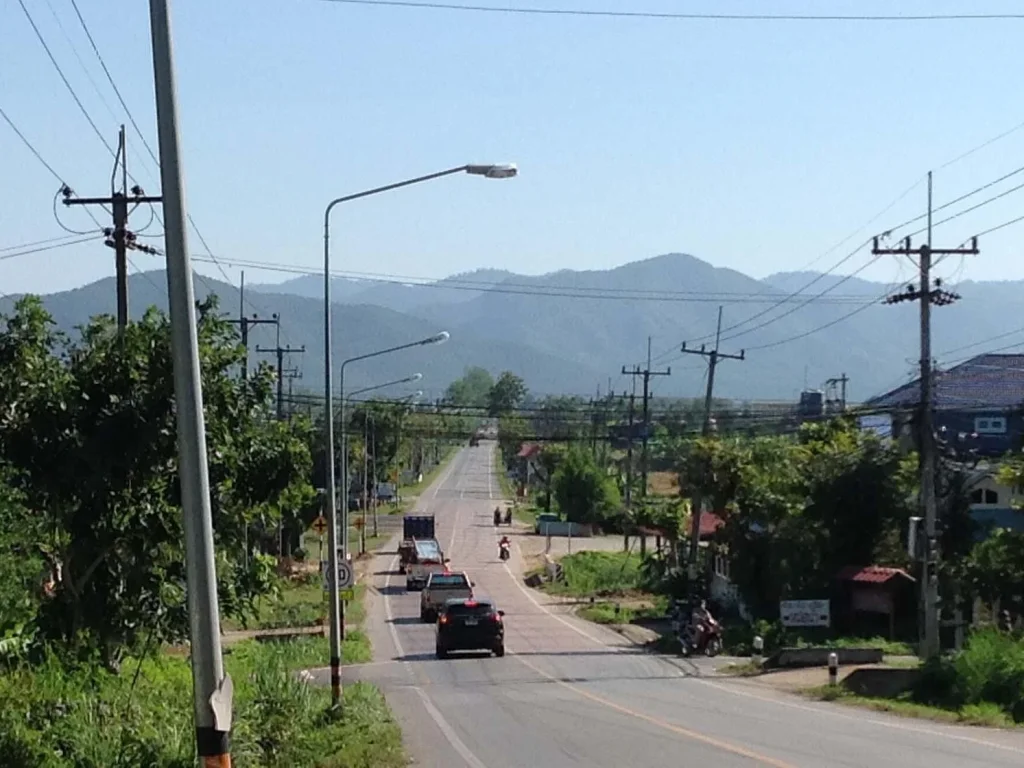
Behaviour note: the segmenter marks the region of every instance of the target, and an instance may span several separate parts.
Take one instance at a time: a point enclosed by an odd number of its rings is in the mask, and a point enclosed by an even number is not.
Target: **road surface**
[[[393,555],[379,555],[374,568],[375,590],[369,590],[368,627],[377,661],[344,669],[344,680],[366,679],[380,685],[400,722],[415,765],[443,768],[535,768],[674,766],[811,768],[1018,768],[1024,764],[1024,734],[941,725],[804,700],[739,679],[708,679],[699,665],[645,653],[611,631],[562,614],[517,578],[518,552],[506,566],[497,559],[497,533],[491,517],[499,491],[492,469],[494,444],[464,449],[419,500],[418,510],[436,514],[440,540],[456,567],[468,570],[480,593],[492,597],[505,612],[507,657],[476,656],[435,660],[433,626],[418,621],[418,593],[407,594]]]

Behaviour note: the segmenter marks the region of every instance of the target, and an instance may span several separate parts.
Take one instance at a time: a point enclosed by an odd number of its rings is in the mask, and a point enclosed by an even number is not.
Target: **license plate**
[[[465,625],[468,626],[476,626],[478,623],[478,619],[474,618],[467,618],[465,621]]]

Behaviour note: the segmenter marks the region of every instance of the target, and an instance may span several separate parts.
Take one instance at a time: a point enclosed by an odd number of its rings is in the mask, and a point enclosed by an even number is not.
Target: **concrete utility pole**
[[[924,513],[927,544],[921,570],[921,608],[923,616],[922,657],[933,658],[940,653],[939,623],[940,603],[937,574],[940,557],[937,532],[936,465],[936,451],[933,421],[933,393],[931,347],[931,305],[942,306],[951,304],[961,297],[957,294],[941,289],[941,281],[931,279],[932,257],[936,255],[978,255],[977,237],[971,239],[971,248],[936,249],[932,248],[932,172],[928,173],[927,243],[916,249],[912,249],[910,236],[906,237],[900,248],[879,248],[879,237],[874,238],[873,254],[917,256],[919,264],[919,286],[907,286],[903,293],[887,297],[886,304],[893,304],[915,300],[920,302],[920,380],[919,429],[921,485],[920,505]]]
[[[184,524],[186,569],[197,752],[203,768],[229,768],[233,686],[230,678],[224,672],[220,640],[219,612],[197,326],[191,263],[187,246],[184,184],[181,170],[175,80],[168,0],[149,0],[163,204],[171,339],[178,434],[179,472]]]
[[[128,190],[125,127],[121,125],[119,135],[118,147],[111,179],[111,193],[109,197],[75,198],[68,186],[61,189],[64,205],[97,205],[110,208],[113,220],[113,228],[104,230],[106,237],[105,244],[115,250],[117,308],[117,321],[119,330],[123,330],[129,322],[127,251],[132,249],[156,255],[156,249],[137,243],[135,233],[128,230],[129,202],[133,209],[142,204],[161,203],[162,197],[145,196],[143,190],[137,185]],[[119,169],[121,180],[120,190],[114,189]]]
[[[277,417],[283,419],[284,387],[285,372],[284,363],[284,358],[285,354],[299,353],[305,353],[305,347],[294,348],[289,346],[283,348],[280,343],[280,326],[278,322],[277,329],[277,342],[275,348],[266,348],[258,346],[255,352],[265,354],[272,354],[276,355],[276,383]],[[275,314],[275,322],[279,319]]]
[[[663,371],[652,371],[651,366],[651,338],[648,337],[647,363],[645,368],[641,369],[638,365],[634,365],[633,369],[629,370],[623,365],[622,370],[622,375],[630,375],[635,378],[642,377],[643,387],[643,400],[642,404],[643,424],[641,463],[641,497],[646,500],[647,492],[648,462],[648,449],[650,428],[649,423],[649,400],[651,395],[649,385],[652,376],[671,376],[671,367],[667,368]]]
[[[710,350],[706,350],[703,344],[699,350],[688,349],[685,342],[681,345],[681,353],[694,354],[708,358],[709,366],[705,398],[702,436],[706,438],[711,434],[711,426],[714,382],[717,365],[722,359],[745,360],[744,349],[737,355],[722,353],[719,349],[723,309],[720,305],[718,312],[715,346]],[[688,576],[692,587],[698,576],[698,565],[700,530],[700,525],[705,499],[701,497],[692,500],[691,525],[688,559]]]
[[[245,283],[243,270],[241,277],[241,282],[239,300],[239,315],[237,319],[229,319],[228,322],[239,326],[242,346],[244,350],[245,356],[242,368],[242,378],[244,382],[248,377],[249,365],[248,360],[249,338],[249,331],[251,327],[264,324],[277,326],[278,336],[280,331],[279,318],[276,313],[272,314],[271,319],[260,319],[255,313],[250,317],[245,317],[244,306],[244,297]]]

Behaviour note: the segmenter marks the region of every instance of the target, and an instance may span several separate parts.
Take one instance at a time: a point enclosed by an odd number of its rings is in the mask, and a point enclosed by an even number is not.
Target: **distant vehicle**
[[[464,650],[488,650],[498,657],[505,656],[503,611],[497,609],[493,602],[488,600],[462,599],[451,599],[446,602],[438,618],[436,628],[436,657],[445,659],[451,651]]]
[[[454,598],[469,599],[473,597],[473,583],[465,572],[436,572],[430,574],[421,594],[420,605],[420,620],[426,622],[435,621],[448,600]]]
[[[547,524],[560,522],[559,516],[551,513],[542,513],[536,517],[534,531],[536,535],[541,535],[545,530]]]
[[[435,540],[435,520],[433,515],[406,515],[403,519],[403,538],[398,548],[400,572],[404,574],[412,563],[416,562],[416,553],[415,540],[419,539],[428,540]]]
[[[475,447],[479,445],[479,436],[475,434],[470,438],[469,443],[470,447]]]
[[[443,572],[446,570],[444,555],[438,542],[433,539],[415,539],[414,544],[415,551],[414,560],[407,566],[406,575],[406,588],[411,591],[423,589],[427,583],[431,574]]]

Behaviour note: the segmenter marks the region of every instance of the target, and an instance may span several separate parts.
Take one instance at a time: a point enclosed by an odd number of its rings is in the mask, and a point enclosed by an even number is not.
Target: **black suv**
[[[454,598],[447,600],[438,617],[436,627],[436,657],[445,659],[451,650],[489,650],[499,657],[505,655],[503,615],[505,611],[498,610],[492,601],[481,599]]]

